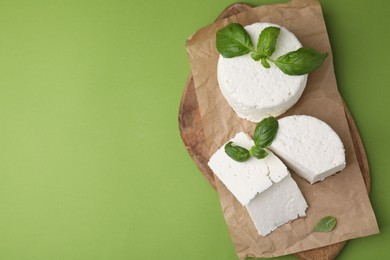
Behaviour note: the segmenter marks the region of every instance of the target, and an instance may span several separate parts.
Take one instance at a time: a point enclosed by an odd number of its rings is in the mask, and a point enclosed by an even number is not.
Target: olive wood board
[[[209,157],[205,144],[205,138],[203,132],[202,121],[197,100],[193,78],[190,73],[184,89],[179,108],[179,113],[178,117],[180,133],[184,144],[187,150],[199,169],[213,188],[216,189],[214,174],[207,164]],[[370,175],[368,163],[363,144],[358,131],[351,114],[344,102],[345,112],[353,142],[360,169],[368,192],[370,191]],[[343,248],[346,242],[344,241],[335,244],[323,247],[295,253],[298,258],[304,260],[313,260],[334,259]],[[244,11],[249,10],[252,6],[241,3],[235,3],[223,10],[216,20],[220,20]]]

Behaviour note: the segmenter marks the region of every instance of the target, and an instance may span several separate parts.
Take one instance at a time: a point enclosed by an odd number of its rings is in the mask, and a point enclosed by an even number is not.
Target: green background
[[[229,0],[165,1],[12,1],[0,0],[0,255],[0,259],[12,260],[27,259],[119,259],[210,259],[233,260],[237,259],[220,207],[216,192],[211,188],[190,158],[180,138],[177,120],[179,102],[190,69],[184,46],[186,38],[196,30],[211,23],[225,7],[234,2]],[[372,191],[370,195],[382,234],[348,242],[338,259],[383,259],[390,254],[390,206],[389,113],[390,87],[388,57],[390,42],[389,17],[390,1],[321,0],[334,54],[336,74],[340,91],[349,106],[359,128],[366,148],[372,174]],[[246,2],[255,5],[276,2],[259,0]],[[279,259],[296,259],[290,255]]]

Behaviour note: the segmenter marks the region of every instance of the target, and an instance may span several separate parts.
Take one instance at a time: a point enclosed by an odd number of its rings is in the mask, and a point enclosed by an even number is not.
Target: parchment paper
[[[347,122],[341,96],[338,91],[333,66],[333,58],[327,32],[320,5],[316,0],[294,0],[286,4],[267,5],[258,7],[212,24],[198,31],[187,40],[186,48],[189,57],[206,140],[206,145],[209,151],[209,157],[224,143],[238,132],[243,131],[252,135],[255,125],[238,117],[229,106],[220,92],[217,81],[217,63],[219,55],[215,47],[215,37],[216,31],[232,22],[240,22],[243,26],[256,22],[272,22],[283,26],[295,34],[305,47],[310,47],[322,52],[328,52],[329,56],[322,67],[309,75],[306,89],[297,104],[281,116],[305,114],[316,117],[327,123],[337,132],[345,146],[347,167],[341,172],[328,178],[322,182],[312,185],[292,172],[292,175],[300,188],[309,205],[306,217],[298,219],[284,225],[265,237],[259,236],[254,225],[245,209],[216,177],[216,183],[224,216],[232,237],[238,256],[243,260],[246,256],[269,257],[284,255],[324,246],[350,239],[378,233],[379,231],[358,164]],[[334,215],[337,219],[337,227],[331,233],[316,233],[311,231],[318,220],[327,215]]]

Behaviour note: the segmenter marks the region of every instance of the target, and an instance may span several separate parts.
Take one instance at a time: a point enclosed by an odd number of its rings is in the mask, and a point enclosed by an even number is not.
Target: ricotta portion
[[[289,174],[279,182],[272,185],[270,188],[258,195],[247,204],[246,207],[255,225],[260,236],[265,236],[284,224],[301,216],[305,216],[306,215],[305,211],[308,206],[300,190],[295,182]]]
[[[297,102],[305,88],[307,80],[307,75],[295,76],[290,76],[285,74],[271,62],[269,69],[263,67],[260,63],[253,60],[248,54],[234,58],[224,58],[221,54],[219,58],[217,72],[218,81],[222,94],[238,116],[253,122],[258,122],[271,115],[276,117],[282,114]],[[254,46],[257,46],[258,38],[262,30],[270,26],[280,27],[281,29],[276,45],[276,50],[271,57],[274,59],[288,52],[296,50],[302,46],[296,37],[285,28],[275,24],[267,23],[255,23],[245,27],[251,38]]]
[[[265,236],[280,226],[301,216],[305,216],[305,211],[308,206],[300,190],[295,182],[291,177],[287,168],[271,151],[267,150],[268,156],[263,159],[257,159],[251,156],[246,162],[238,162],[233,160],[224,152],[224,144],[211,158],[209,162],[210,167],[216,175],[232,193],[242,205],[246,206],[259,234]],[[253,140],[244,133],[240,132],[230,141],[249,150],[254,144]]]
[[[286,167],[271,151],[266,150],[269,153],[267,157],[261,160],[251,157],[246,162],[238,162],[230,158],[224,151],[225,143],[209,160],[208,164],[215,174],[233,194],[242,205],[245,205],[258,194],[266,190],[271,187],[273,183],[277,183],[284,179],[289,173]],[[245,148],[249,150],[254,144],[253,140],[246,134],[240,131],[231,141],[235,144]]]
[[[322,121],[314,117],[303,115],[287,116],[279,120],[279,128],[275,139],[269,148],[283,160],[287,165],[292,170],[312,184],[316,182],[324,180],[325,178],[338,172],[345,168],[345,152],[343,144],[335,131],[328,125]]]

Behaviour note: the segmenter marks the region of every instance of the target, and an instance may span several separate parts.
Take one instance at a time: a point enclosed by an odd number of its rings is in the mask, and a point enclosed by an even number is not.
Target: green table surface
[[[190,68],[184,46],[186,38],[196,30],[211,23],[220,12],[233,1],[229,0],[165,1],[82,1],[21,1],[1,0],[0,5],[0,253],[0,259],[11,260],[101,259],[238,260],[224,220],[217,195],[200,173],[185,149],[179,134],[177,118],[180,99]],[[390,253],[390,175],[389,102],[390,98],[389,61],[390,36],[389,21],[390,1],[321,0],[334,55],[336,75],[340,92],[350,108],[361,134],[369,160],[372,177],[372,191],[370,196],[379,224],[381,234],[349,241],[337,259],[386,259]],[[255,6],[277,1],[247,1]],[[296,259],[292,255],[278,259]]]

